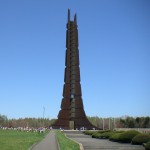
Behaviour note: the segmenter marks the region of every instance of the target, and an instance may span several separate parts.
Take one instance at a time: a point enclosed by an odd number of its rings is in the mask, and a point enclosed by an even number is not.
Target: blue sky
[[[84,107],[85,111],[88,116],[110,117],[117,117],[126,115],[133,116],[150,116],[150,39],[150,0],[144,0],[84,0],[80,1],[62,0],[0,0],[0,114],[8,115],[8,118],[33,117],[43,117],[43,107],[45,107],[45,117],[52,118],[56,118],[60,109],[64,80],[65,56],[65,50],[67,11],[69,7],[71,11],[71,17],[73,20],[73,15],[77,12],[77,17],[79,36],[80,66],[81,70],[81,81]]]

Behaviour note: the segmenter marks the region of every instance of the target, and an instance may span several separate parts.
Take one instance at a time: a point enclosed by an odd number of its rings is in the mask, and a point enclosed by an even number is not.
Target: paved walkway
[[[83,132],[69,131],[64,131],[65,134],[70,138],[82,144],[84,148],[84,150],[145,150],[143,146],[136,145],[126,144],[116,142],[112,142],[108,140],[104,139],[99,139],[91,138],[91,136],[85,135],[81,133]]]
[[[58,150],[57,139],[56,141],[55,132],[54,131],[50,131],[50,133],[48,133],[46,137],[40,142],[33,147],[32,150]]]

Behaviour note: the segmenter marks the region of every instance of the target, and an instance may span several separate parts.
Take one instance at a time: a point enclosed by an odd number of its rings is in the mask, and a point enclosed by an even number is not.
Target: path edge
[[[58,146],[58,150],[61,150],[60,147],[57,136],[56,135],[56,129],[55,132],[55,138]]]
[[[72,141],[78,144],[80,149],[80,150],[84,150],[84,148],[82,144],[83,143],[80,143],[68,137],[67,136],[67,135],[63,133],[66,137],[67,138]]]
[[[48,133],[47,133],[43,139],[35,143],[28,148],[28,150],[31,150],[39,143],[45,138],[46,138],[46,137]]]
[[[37,144],[41,142],[42,141],[39,141],[30,146],[28,150],[32,150]]]

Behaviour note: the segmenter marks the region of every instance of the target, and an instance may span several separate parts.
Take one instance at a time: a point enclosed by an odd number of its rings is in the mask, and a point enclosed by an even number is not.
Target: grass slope
[[[80,150],[79,146],[80,145],[71,140],[67,138],[64,134],[59,131],[56,131],[56,136],[61,150]]]
[[[11,130],[0,130],[0,149],[3,150],[28,150],[30,147],[31,146],[35,143],[43,139],[44,138],[46,133],[45,134],[43,133],[38,133],[34,132],[36,133],[30,132],[23,132]]]

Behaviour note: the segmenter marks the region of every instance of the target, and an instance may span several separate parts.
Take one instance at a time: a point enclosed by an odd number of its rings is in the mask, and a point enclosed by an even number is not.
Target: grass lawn
[[[11,130],[0,130],[0,150],[27,150],[35,143],[43,139],[45,136],[47,132],[45,133],[29,132],[23,132]]]
[[[61,150],[80,150],[79,146],[80,145],[71,140],[67,138],[64,134],[59,131],[56,131],[56,136]]]

